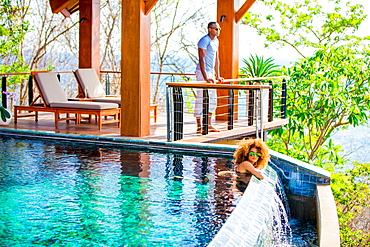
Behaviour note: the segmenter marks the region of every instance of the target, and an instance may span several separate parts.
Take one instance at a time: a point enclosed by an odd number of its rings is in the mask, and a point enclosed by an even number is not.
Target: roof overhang
[[[50,5],[53,13],[61,13],[66,17],[68,17],[75,12],[79,10],[79,0],[48,0],[50,1]]]

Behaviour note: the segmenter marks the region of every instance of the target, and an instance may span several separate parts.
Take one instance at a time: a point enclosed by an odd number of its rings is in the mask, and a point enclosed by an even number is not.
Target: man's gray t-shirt
[[[198,44],[198,48],[200,48],[206,50],[205,64],[205,68],[207,72],[213,72],[214,70],[215,63],[216,59],[216,54],[218,50],[219,42],[216,36],[213,40],[212,40],[208,34],[207,34],[199,40]],[[199,70],[200,70],[200,65],[199,62],[196,69]]]

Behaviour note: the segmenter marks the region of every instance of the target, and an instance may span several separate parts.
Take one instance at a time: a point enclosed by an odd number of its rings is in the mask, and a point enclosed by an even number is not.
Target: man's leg
[[[217,93],[216,89],[210,89],[208,90],[209,94],[209,107],[208,128],[209,132],[220,132],[219,130],[212,126],[211,121],[212,116],[216,109],[217,105]]]
[[[208,122],[208,126],[209,132],[219,132],[221,131],[217,129],[211,125],[211,119],[212,113],[209,113]],[[201,121],[201,117],[196,117],[197,130],[197,134],[202,134],[202,128]]]
[[[211,118],[212,114],[210,113],[209,112],[208,122],[208,126],[209,132],[219,132],[221,131],[212,126],[211,122]]]

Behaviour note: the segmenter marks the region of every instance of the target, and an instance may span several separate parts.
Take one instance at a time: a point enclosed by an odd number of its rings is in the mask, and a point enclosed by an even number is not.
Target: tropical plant
[[[11,117],[9,112],[1,105],[0,106],[0,117],[3,122],[6,122],[7,119],[11,119],[9,118]]]
[[[303,57],[298,61],[287,71],[290,78],[287,91],[288,96],[287,111],[289,118],[289,123],[282,128],[270,132],[274,137],[271,144],[279,151],[308,162],[316,162],[317,165],[324,166],[326,162],[336,161],[337,148],[330,140],[331,135],[340,129],[351,125],[356,126],[366,123],[370,117],[366,113],[370,111],[370,90],[368,80],[370,76],[370,47],[368,43],[369,37],[359,37],[354,35],[366,17],[363,13],[363,6],[359,5],[344,4],[340,1],[327,0],[331,12],[324,12],[318,0],[307,1],[299,0],[290,5],[284,1],[274,0],[261,0],[266,6],[270,6],[277,14],[273,15],[267,11],[260,15],[250,12],[245,16],[243,23],[255,28],[258,33],[266,37],[266,47],[274,44],[289,45]],[[312,53],[305,56],[304,53]]]
[[[272,76],[281,75],[281,70],[277,69],[281,66],[275,64],[274,59],[270,57],[266,59],[262,56],[259,57],[257,54],[253,55],[251,54],[249,58],[247,59],[243,58],[242,60],[245,64],[246,66],[240,68],[240,72],[244,75],[246,75],[249,77],[265,77]]]

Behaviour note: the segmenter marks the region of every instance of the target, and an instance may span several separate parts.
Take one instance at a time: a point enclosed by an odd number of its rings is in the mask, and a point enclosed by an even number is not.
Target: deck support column
[[[150,15],[148,9],[148,4],[155,5],[156,1],[126,0],[122,2],[121,60],[121,135],[139,137],[150,135]]]
[[[100,78],[100,0],[79,0],[80,17],[79,40],[79,68],[94,68]]]
[[[239,62],[239,29],[238,25],[235,21],[235,11],[239,6],[239,0],[217,0],[217,20],[220,25],[222,29],[220,36],[218,38],[220,42],[219,50],[220,64],[220,75],[225,78],[230,79],[238,78]],[[218,99],[218,106],[216,110],[216,119],[221,120],[228,120],[228,103],[229,91],[225,89],[222,89],[217,91]]]
[[[239,22],[243,16],[250,8],[256,0],[243,0],[244,3],[240,7],[240,0],[217,0],[217,21],[220,25],[222,29],[221,34],[218,38],[220,42],[219,50],[220,64],[220,73],[222,77],[229,79],[234,79],[238,78],[239,74]],[[223,120],[228,120],[228,103],[229,91],[224,89],[225,90],[218,90],[218,106],[216,110],[216,119]],[[234,110],[234,116],[238,110],[236,106]],[[235,95],[234,102],[237,103],[237,95]]]

